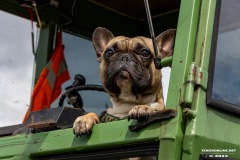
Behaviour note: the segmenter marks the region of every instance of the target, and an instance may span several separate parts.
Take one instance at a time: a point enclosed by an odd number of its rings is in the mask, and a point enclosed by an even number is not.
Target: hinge
[[[207,71],[200,67],[198,67],[193,63],[195,62],[191,62],[188,73],[187,79],[184,86],[181,90],[182,94],[183,92],[184,94],[182,101],[184,104],[188,105],[188,106],[192,104],[193,95],[194,89],[197,87],[201,87],[205,92],[207,88],[208,73]]]

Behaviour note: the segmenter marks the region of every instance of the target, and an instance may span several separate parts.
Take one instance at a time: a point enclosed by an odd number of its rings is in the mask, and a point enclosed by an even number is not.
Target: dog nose
[[[131,56],[128,54],[123,54],[120,59],[121,59],[122,64],[123,63],[127,63],[131,61]]]

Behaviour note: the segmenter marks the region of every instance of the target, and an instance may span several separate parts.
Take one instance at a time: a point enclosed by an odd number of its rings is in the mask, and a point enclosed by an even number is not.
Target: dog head
[[[154,94],[160,90],[162,90],[161,76],[161,70],[155,69],[154,60],[153,62],[154,55],[154,51],[152,41],[150,38],[142,37],[140,36],[132,38],[121,36],[114,37],[114,35],[108,30],[99,26],[93,33],[93,44],[95,48],[98,59],[100,63],[100,78],[104,88],[112,97],[118,98],[122,94],[130,95],[134,95],[137,97],[142,97]],[[173,50],[175,35],[176,30],[172,29],[166,31],[162,33],[156,37],[156,41],[158,48],[158,57],[162,58],[173,55]]]

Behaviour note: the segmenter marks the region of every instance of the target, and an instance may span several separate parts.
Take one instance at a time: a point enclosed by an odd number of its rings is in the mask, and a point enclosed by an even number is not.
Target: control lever
[[[74,81],[71,86],[66,87],[65,90],[67,90],[67,91],[64,97],[60,97],[63,98],[65,98],[67,95],[68,99],[68,104],[70,104],[74,106],[74,108],[81,108],[84,112],[83,105],[83,101],[77,89],[70,89],[78,86],[80,86],[85,85],[86,81],[86,80],[83,75],[77,74],[76,76],[75,74]],[[61,101],[61,103],[63,102],[60,98],[59,105],[60,106],[62,106],[62,104],[60,104]],[[68,91],[69,89],[69,93]]]

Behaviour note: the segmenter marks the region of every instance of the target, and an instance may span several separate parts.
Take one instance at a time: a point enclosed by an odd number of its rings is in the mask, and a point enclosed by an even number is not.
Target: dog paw
[[[81,136],[86,134],[90,134],[93,128],[94,124],[96,124],[100,122],[98,116],[94,113],[88,113],[88,114],[81,116],[76,119],[73,124],[73,131],[76,136]]]
[[[146,105],[140,105],[133,107],[128,114],[128,120],[132,119],[141,120],[147,119],[147,118],[151,115],[156,111],[154,109]]]

